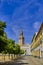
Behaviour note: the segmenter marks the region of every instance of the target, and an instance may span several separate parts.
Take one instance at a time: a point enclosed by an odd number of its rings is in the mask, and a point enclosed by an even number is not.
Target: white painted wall
[[[26,50],[26,55],[31,55],[31,45],[27,44],[23,46],[21,46],[21,49]]]

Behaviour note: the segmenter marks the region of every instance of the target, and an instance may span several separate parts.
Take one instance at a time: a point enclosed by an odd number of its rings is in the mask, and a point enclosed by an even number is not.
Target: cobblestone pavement
[[[43,65],[43,59],[36,58],[31,56],[22,56],[22,57],[14,62],[15,61],[6,63],[3,64],[0,64],[1,65]]]

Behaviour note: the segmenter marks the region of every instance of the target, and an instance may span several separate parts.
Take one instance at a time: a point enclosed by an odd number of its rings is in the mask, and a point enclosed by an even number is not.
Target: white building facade
[[[27,55],[31,55],[31,45],[29,44],[24,44],[24,45],[20,47],[20,48],[24,50],[25,53],[23,54]]]

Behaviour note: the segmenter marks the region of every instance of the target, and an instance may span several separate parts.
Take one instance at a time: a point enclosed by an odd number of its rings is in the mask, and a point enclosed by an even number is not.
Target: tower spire
[[[24,39],[23,32],[24,31],[20,30],[19,40],[19,44],[20,46],[24,45]]]

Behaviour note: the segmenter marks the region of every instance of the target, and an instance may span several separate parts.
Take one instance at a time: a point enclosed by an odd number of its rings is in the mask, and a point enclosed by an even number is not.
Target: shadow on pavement
[[[24,56],[20,58],[15,60],[16,61],[10,62],[0,63],[0,65],[28,65],[30,63],[26,62],[22,62],[26,60],[24,57],[26,56]]]
[[[13,62],[11,63],[2,63],[4,64],[1,63],[0,65],[28,65],[30,63],[21,63],[15,62],[17,63]]]

